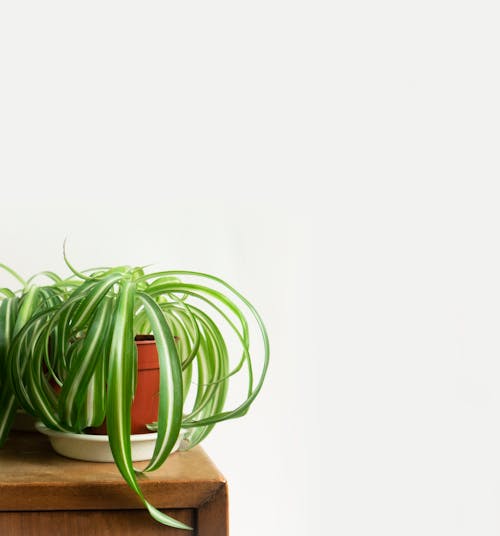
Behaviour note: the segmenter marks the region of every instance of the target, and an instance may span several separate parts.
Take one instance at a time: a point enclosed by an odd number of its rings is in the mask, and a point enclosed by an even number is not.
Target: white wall
[[[251,298],[266,320],[272,341],[272,362],[266,387],[245,419],[221,424],[204,445],[230,481],[232,534],[447,535],[492,535],[500,532],[500,387],[500,289],[498,153],[499,136],[498,15],[494,2],[311,2],[270,0],[247,2],[32,2],[0,4],[0,259],[27,274],[45,268],[63,270],[61,243],[68,235],[70,256],[77,265],[132,263],[205,270],[226,278]]]

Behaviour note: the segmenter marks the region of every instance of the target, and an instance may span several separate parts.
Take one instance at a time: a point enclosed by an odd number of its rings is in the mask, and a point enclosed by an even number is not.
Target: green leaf
[[[173,336],[162,312],[159,306],[151,297],[144,293],[140,293],[140,298],[144,307],[154,335],[158,353],[160,368],[160,383],[158,429],[158,435],[153,456],[145,471],[153,471],[162,465],[170,453],[179,435],[182,421],[183,393],[183,386],[181,366]]]
[[[0,269],[4,270],[14,277],[17,281],[21,283],[24,288],[26,285],[26,281],[15,271],[13,269],[2,263],[0,263]]]
[[[113,299],[105,299],[96,306],[96,310],[80,350],[74,355],[62,388],[59,400],[59,409],[63,423],[71,429],[78,431],[77,421],[83,404],[86,403],[88,386],[93,376],[99,361],[102,362],[104,358],[103,352],[106,341],[106,336],[110,326],[110,321],[113,304]],[[97,389],[93,394],[102,397],[102,390]],[[100,400],[95,400],[95,405],[98,409],[102,404]],[[94,416],[87,414],[86,418],[93,422]]]
[[[158,510],[146,500],[138,484],[132,462],[130,436],[130,412],[132,399],[133,373],[134,369],[135,349],[133,327],[133,317],[136,286],[134,282],[126,280],[122,282],[114,317],[114,323],[110,356],[108,380],[107,427],[113,457],[120,472],[130,487],[135,491],[154,519],[168,526],[185,529],[191,529],[186,525],[177,521]]]

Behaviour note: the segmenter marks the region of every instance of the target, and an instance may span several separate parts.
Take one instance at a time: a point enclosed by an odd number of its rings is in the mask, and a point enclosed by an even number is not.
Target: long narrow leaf
[[[158,424],[158,435],[153,456],[145,471],[152,471],[161,466],[171,451],[179,435],[182,421],[183,393],[182,371],[173,336],[160,308],[152,298],[144,293],[140,293],[140,298],[144,307],[154,335],[158,352],[160,371],[159,411]]]
[[[98,360],[102,361],[107,331],[109,327],[112,304],[112,299],[105,299],[97,308],[95,314],[84,341],[81,350],[78,354],[78,359],[73,359],[73,361],[64,382],[59,400],[59,407],[62,418],[68,427],[73,428],[77,420],[79,412],[86,397],[88,386],[97,365]]]
[[[186,525],[177,521],[158,510],[146,500],[138,484],[132,462],[130,436],[130,412],[132,397],[133,374],[134,366],[133,362],[135,349],[132,319],[133,315],[136,284],[130,281],[123,281],[114,317],[114,326],[110,357],[108,381],[107,424],[110,445],[116,465],[129,486],[134,490],[148,510],[151,516],[160,523],[173,527],[185,529],[191,529]]]

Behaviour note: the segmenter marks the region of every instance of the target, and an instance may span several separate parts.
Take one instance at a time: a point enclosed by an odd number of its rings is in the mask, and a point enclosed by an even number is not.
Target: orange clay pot
[[[132,403],[131,412],[131,434],[153,433],[146,428],[146,424],[150,424],[158,420],[159,382],[159,364],[156,344],[152,336],[136,336],[135,342],[137,347],[138,367],[138,375],[135,396]],[[99,427],[90,429],[89,432],[93,434],[106,435],[106,421]]]

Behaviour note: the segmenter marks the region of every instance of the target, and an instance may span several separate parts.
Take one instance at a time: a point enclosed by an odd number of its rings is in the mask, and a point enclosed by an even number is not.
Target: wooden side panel
[[[196,531],[192,532],[166,527],[154,521],[147,512],[135,510],[111,511],[101,510],[103,511],[56,511],[34,512],[6,512],[0,513],[0,535],[5,536],[73,536],[81,534],[88,536],[151,536],[155,535],[170,536],[177,536],[196,535]],[[194,509],[185,509],[181,510],[161,510],[169,515],[195,528],[196,518]]]
[[[210,498],[198,508],[198,531],[197,536],[229,536],[229,530],[228,497],[228,492],[227,483],[224,483],[211,498]]]

